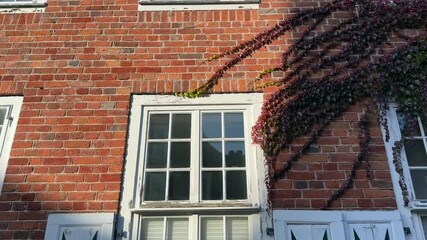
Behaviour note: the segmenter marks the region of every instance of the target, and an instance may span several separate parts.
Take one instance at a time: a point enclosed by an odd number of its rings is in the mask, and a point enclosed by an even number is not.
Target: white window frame
[[[44,11],[44,10],[47,5],[47,0],[35,0],[19,1],[19,2],[15,0],[9,0],[5,1],[0,1],[0,13],[5,13],[26,12],[40,12]]]
[[[383,125],[381,128],[390,170],[392,182],[398,209],[402,217],[403,226],[409,229],[411,234],[406,235],[406,240],[420,240],[425,239],[421,223],[420,215],[427,215],[427,203],[416,201],[408,164],[404,147],[402,147],[400,160],[402,165],[403,173],[409,196],[409,205],[406,207],[403,199],[402,190],[399,184],[399,174],[395,171],[395,167],[393,163],[393,153],[392,149],[395,142],[401,140],[402,137],[397,116],[397,104],[393,103],[389,103],[389,108],[386,114],[387,123],[389,128],[385,130]],[[388,129],[389,134],[389,141],[386,141],[385,137]]]
[[[260,1],[254,0],[212,0],[204,1],[190,0],[186,1],[174,0],[140,0],[138,4],[138,11],[162,11],[177,10],[175,11],[184,10],[222,10],[245,9],[259,9]]]
[[[0,96],[0,107],[5,107],[8,109],[6,114],[5,125],[4,129],[1,130],[0,135],[0,194],[1,196],[1,191],[4,181],[5,177],[11,150],[14,137],[18,121],[19,115],[23,101],[23,97],[13,96]]]
[[[302,224],[313,225],[328,224],[329,226],[331,240],[353,239],[349,236],[350,232],[350,224],[356,223],[357,224],[366,224],[385,223],[390,224],[392,228],[390,234],[393,234],[394,240],[402,240],[406,238],[403,232],[403,227],[399,211],[332,211],[310,210],[273,210],[274,230],[274,234],[277,240],[291,240],[289,239],[283,238],[287,233],[287,224]]]
[[[123,239],[133,239],[138,233],[138,224],[137,219],[141,216],[192,216],[191,220],[204,215],[235,215],[248,216],[250,224],[250,234],[256,239],[261,239],[260,235],[264,235],[269,223],[266,211],[266,191],[264,180],[266,170],[262,151],[259,147],[252,145],[248,146],[248,142],[251,143],[250,136],[250,127],[254,125],[256,117],[260,115],[263,98],[261,93],[250,93],[246,94],[215,94],[194,99],[183,98],[174,96],[156,95],[133,95],[132,100],[129,128],[126,162],[124,173],[122,197],[118,231]],[[145,153],[143,148],[146,134],[146,125],[142,122],[147,111],[166,110],[172,109],[178,110],[197,109],[215,109],[220,111],[227,109],[246,112],[245,125],[245,144],[246,149],[248,185],[250,186],[247,191],[248,200],[206,201],[175,202],[171,203],[167,202],[147,203],[141,202],[142,195],[141,188],[143,173],[144,160],[141,156]],[[198,228],[196,221],[190,221],[190,229]],[[197,233],[193,234],[191,239],[197,239]],[[261,222],[266,225],[261,228]]]

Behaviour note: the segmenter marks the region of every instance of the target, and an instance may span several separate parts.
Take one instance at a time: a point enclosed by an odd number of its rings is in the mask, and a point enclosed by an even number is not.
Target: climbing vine
[[[427,1],[423,0],[335,0],[321,7],[302,11],[288,19],[223,53],[213,56],[205,61],[212,61],[222,58],[229,58],[227,62],[215,72],[207,82],[196,89],[180,94],[185,97],[194,97],[211,92],[227,71],[251,56],[258,50],[268,45],[285,34],[299,27],[305,29],[295,43],[283,52],[279,64],[260,72],[255,80],[257,87],[276,86],[276,90],[263,105],[261,114],[252,130],[252,140],[261,147],[273,165],[278,154],[297,138],[308,134],[310,137],[300,150],[289,158],[279,169],[270,172],[267,181],[269,188],[290,170],[292,166],[317,140],[329,123],[348,109],[348,107],[365,98],[371,98],[379,107],[379,121],[385,128],[387,142],[389,138],[387,122],[385,116],[389,100],[398,103],[398,111],[405,115],[408,123],[420,115],[427,116],[427,36],[423,34],[427,21]],[[332,194],[325,207],[326,208],[352,186],[356,171],[364,161],[369,169],[367,156],[370,139],[366,124],[366,112],[359,121],[360,152],[356,158],[346,180],[337,191]],[[347,13],[348,17],[332,27],[328,27],[324,22],[337,12]],[[272,72],[283,72],[284,77],[278,80],[264,81]],[[404,131],[415,132],[414,126],[409,123]],[[411,36],[407,34],[408,30],[418,30],[417,34]],[[400,152],[401,144],[396,144],[394,152]],[[394,160],[398,172],[398,160]],[[391,39],[399,44],[393,46]]]

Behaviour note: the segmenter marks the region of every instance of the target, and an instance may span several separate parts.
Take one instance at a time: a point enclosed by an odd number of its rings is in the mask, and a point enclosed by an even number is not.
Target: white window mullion
[[[221,217],[223,218],[223,227],[222,225],[223,231],[223,239],[225,240],[229,240],[225,237],[227,236],[226,229],[227,231],[226,227],[226,223],[227,219],[226,216]]]
[[[166,217],[162,218],[164,219],[163,222],[163,235],[162,239],[165,240],[166,240],[167,232],[167,222],[168,218]]]
[[[201,138],[200,117],[200,111],[196,110],[192,112],[192,118],[191,116],[192,121],[191,132],[191,152],[190,179],[190,202],[195,203],[199,202],[201,199],[201,172],[200,168],[201,166],[200,162],[201,158]]]

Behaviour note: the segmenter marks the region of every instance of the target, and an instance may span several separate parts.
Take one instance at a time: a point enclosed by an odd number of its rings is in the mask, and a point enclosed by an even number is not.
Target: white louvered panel
[[[201,219],[201,240],[223,240],[223,230],[224,232],[223,225],[223,218],[221,217],[204,217],[202,218]]]
[[[244,240],[249,239],[248,221],[248,217],[230,217],[226,218],[226,239],[229,240]]]
[[[167,232],[166,239],[169,240],[187,240],[189,237],[189,225],[188,218],[171,218],[167,220]]]
[[[288,238],[290,239],[294,239],[293,237],[298,240],[302,239],[317,240],[324,240],[324,238],[326,233],[326,239],[329,239],[328,225],[319,225],[293,224],[289,224],[288,227]]]
[[[163,240],[163,228],[164,222],[163,218],[143,218],[142,220],[141,233],[141,239],[144,240]]]

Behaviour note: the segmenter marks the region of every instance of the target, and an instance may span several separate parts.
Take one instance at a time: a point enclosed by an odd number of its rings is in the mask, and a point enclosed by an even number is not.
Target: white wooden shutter
[[[115,218],[114,213],[79,213],[77,214],[50,214],[48,218],[47,229],[46,228],[45,240],[112,240],[114,232],[114,224]]]
[[[163,240],[163,235],[164,219],[162,218],[144,218],[142,219],[141,230],[141,236],[142,240]]]
[[[307,239],[314,240],[328,240],[330,239],[329,235],[329,229],[328,225],[319,225],[297,224],[290,224],[288,225],[287,226],[287,233],[288,239],[295,240],[303,240]]]
[[[172,218],[167,220],[167,240],[187,240],[189,237],[189,223],[188,218],[186,219],[178,219]]]
[[[224,232],[223,222],[223,218],[221,217],[205,217],[201,218],[201,240],[223,240]]]
[[[244,240],[249,239],[248,218],[246,217],[227,217],[226,220],[226,239],[229,240]]]

